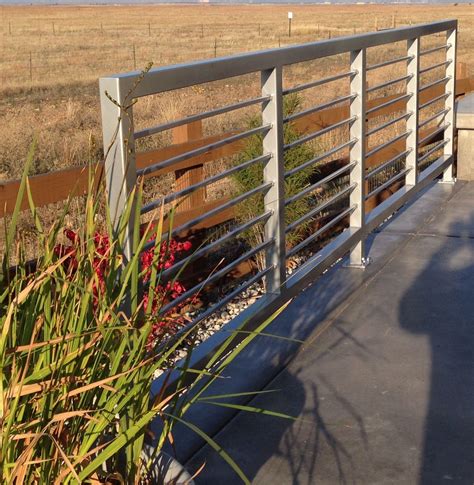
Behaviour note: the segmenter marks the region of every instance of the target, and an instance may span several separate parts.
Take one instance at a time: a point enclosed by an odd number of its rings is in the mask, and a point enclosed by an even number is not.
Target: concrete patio
[[[205,404],[197,405],[191,420],[204,428],[235,460],[253,484],[427,484],[449,483],[473,485],[474,476],[474,183],[459,182],[455,185],[434,184],[369,238],[369,254],[374,262],[364,271],[344,268],[341,263],[295,299],[269,330],[275,334],[304,340],[304,344],[267,338],[260,338],[229,371],[229,380],[209,393],[276,390],[238,403],[288,414],[298,418],[294,421],[253,413],[233,412]],[[190,437],[189,449],[180,456],[193,455],[186,466],[193,471],[206,461],[205,469],[196,480],[196,484],[236,484],[242,481],[209,445],[201,448]]]

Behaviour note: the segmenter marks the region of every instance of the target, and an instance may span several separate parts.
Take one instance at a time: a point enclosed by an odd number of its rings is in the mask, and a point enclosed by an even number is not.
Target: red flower
[[[154,290],[151,300],[151,308],[149,315],[154,320],[147,345],[151,349],[158,338],[168,334],[176,332],[179,327],[185,323],[184,318],[176,314],[185,306],[186,302],[182,302],[174,307],[172,311],[164,315],[158,315],[160,308],[165,304],[177,298],[187,290],[179,281],[172,282],[168,281],[166,284],[157,286]],[[148,282],[154,263],[158,271],[171,268],[175,262],[177,253],[189,251],[193,245],[188,241],[180,242],[173,239],[161,242],[157,260],[155,260],[155,252],[154,247],[145,251],[140,255],[141,266],[144,273],[144,282]],[[98,279],[92,285],[94,311],[98,307],[100,296],[105,293],[106,289],[105,283],[110,265],[110,241],[108,235],[97,232],[94,236],[95,256],[92,263],[93,270]],[[67,256],[64,262],[64,266],[70,274],[78,269],[77,246],[80,242],[78,233],[70,229],[64,229],[64,235],[70,241],[70,245],[59,244],[54,247],[54,253],[60,258]],[[150,304],[148,292],[143,295],[143,307],[146,312]],[[153,234],[148,241],[155,241],[156,234]]]
[[[184,241],[186,242],[182,243],[183,251],[189,251],[191,249],[192,245],[190,241]]]
[[[78,243],[78,237],[77,233],[69,229],[65,229],[64,232],[65,235],[74,245],[77,241]]]

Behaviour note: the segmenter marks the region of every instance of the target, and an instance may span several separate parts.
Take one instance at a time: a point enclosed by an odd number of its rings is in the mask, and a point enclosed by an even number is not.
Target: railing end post
[[[130,97],[130,92],[125,90],[118,78],[100,78],[100,96],[104,153],[104,170],[108,205],[113,229],[117,238],[124,230],[122,246],[123,255],[128,262],[133,256],[133,241],[135,206],[135,201],[130,199],[135,190],[137,177],[136,172],[134,133],[133,122],[133,111]],[[124,228],[123,212],[129,208],[130,216]]]

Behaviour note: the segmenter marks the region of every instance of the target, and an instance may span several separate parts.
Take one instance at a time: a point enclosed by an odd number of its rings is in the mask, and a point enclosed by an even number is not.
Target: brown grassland
[[[38,141],[34,172],[41,173],[100,159],[102,150],[98,94],[98,77],[111,73],[143,68],[150,61],[155,66],[301,43],[338,36],[453,17],[459,18],[459,59],[469,64],[473,62],[469,54],[474,46],[474,6],[464,4],[439,6],[365,5],[246,5],[232,6],[210,5],[84,6],[1,6],[0,89],[0,124],[2,131],[0,142],[0,180],[16,179],[22,171],[22,162],[29,144],[35,134]],[[257,95],[259,82],[256,75],[226,81],[140,101],[136,117],[138,126],[149,126],[162,121]],[[285,70],[285,84],[292,85],[345,69],[346,55],[332,59],[294,66]],[[229,115],[210,120],[204,127],[206,134],[221,132],[246,122],[240,112],[235,118]],[[305,94],[304,104],[313,104],[347,90],[347,85],[335,83],[330,88]],[[369,61],[386,59],[405,46],[391,45],[369,51]],[[393,68],[378,70],[368,82],[373,84],[396,74]],[[158,146],[169,143],[169,135],[148,142],[141,147]],[[288,37],[286,12],[291,9],[294,13],[292,36]],[[440,43],[440,39],[432,39],[434,44]],[[433,57],[426,62],[436,62]]]

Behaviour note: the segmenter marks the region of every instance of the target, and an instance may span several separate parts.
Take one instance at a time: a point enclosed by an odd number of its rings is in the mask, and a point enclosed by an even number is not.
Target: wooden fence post
[[[456,79],[464,79],[468,77],[467,68],[467,66],[465,62],[457,62],[456,67]]]
[[[203,135],[202,130],[202,121],[196,121],[191,123],[177,127],[172,130],[173,144],[180,144],[195,140],[201,139]],[[176,191],[181,190],[201,181],[204,179],[204,174],[203,165],[201,164],[188,169],[175,170],[176,182]],[[179,201],[176,212],[183,212],[201,206],[205,203],[206,195],[206,188],[204,187],[196,190]]]

